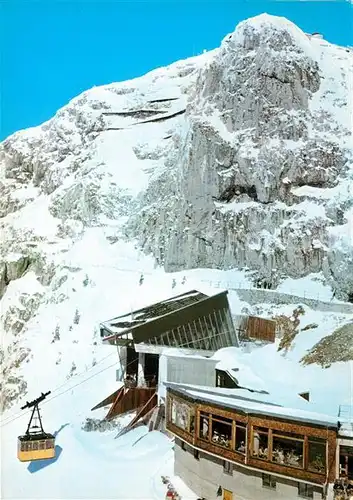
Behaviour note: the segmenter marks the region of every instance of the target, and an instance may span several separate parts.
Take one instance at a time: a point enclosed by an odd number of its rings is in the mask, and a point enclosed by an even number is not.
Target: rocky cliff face
[[[165,174],[162,185],[160,179],[150,185],[133,220],[134,234],[139,235],[145,226],[139,241],[163,260],[168,270],[190,267],[248,267],[275,286],[282,275],[300,276],[321,270],[340,292],[347,299],[353,288],[352,245],[353,230],[350,208],[353,203],[352,145],[350,111],[351,107],[352,54],[346,50],[307,36],[290,23],[264,16],[243,23],[222,42],[221,47],[201,69],[188,101],[186,112],[186,127],[177,164]],[[155,207],[166,192],[163,186],[172,187],[178,195],[166,201],[167,206],[156,215]],[[338,232],[346,242],[344,258],[336,246]],[[344,275],[338,270],[346,262]],[[150,200],[154,198],[155,202],[151,209]]]
[[[115,246],[123,237],[122,228],[138,204],[139,194],[143,193],[149,181],[159,176],[173,161],[180,142],[176,132],[184,127],[187,94],[196,77],[198,69],[210,55],[206,55],[151,72],[143,78],[92,89],[72,101],[49,121],[38,127],[18,132],[0,144],[0,327],[2,339],[0,350],[1,372],[3,379],[1,407],[6,406],[25,390],[26,383],[19,367],[29,361],[35,346],[39,356],[36,362],[43,363],[43,351],[52,352],[54,366],[77,364],[77,357],[72,358],[72,334],[76,327],[71,323],[74,312],[93,271],[91,265],[101,267],[103,276],[107,256],[116,253]],[[88,356],[95,360],[97,345],[92,343],[92,332],[95,325],[91,324],[81,333],[89,337],[84,346],[80,343],[80,351],[88,348]],[[68,336],[69,350],[57,345],[57,328]],[[39,341],[29,336],[41,332]],[[50,317],[45,311],[54,308],[55,312]],[[101,311],[102,317],[116,313]],[[123,267],[132,266],[128,258]],[[86,235],[90,228],[95,238]],[[75,243],[81,248],[76,256]],[[110,264],[120,259],[110,257]],[[50,343],[53,335],[55,344]]]
[[[329,283],[337,289],[337,297],[353,299],[353,180],[351,123],[353,53],[349,50],[306,35],[288,20],[262,15],[239,24],[235,31],[224,39],[219,49],[154,71],[138,79],[91,89],[76,98],[42,126],[15,133],[0,145],[0,269],[1,327],[9,338],[6,373],[29,353],[20,345],[28,320],[35,315],[41,303],[61,303],[69,296],[59,288],[76,270],[67,257],[74,243],[84,238],[88,228],[101,228],[107,246],[123,239],[136,240],[141,248],[169,271],[196,267],[243,268],[274,286],[285,276],[298,277],[321,271]],[[11,393],[15,397],[18,384],[14,382]]]

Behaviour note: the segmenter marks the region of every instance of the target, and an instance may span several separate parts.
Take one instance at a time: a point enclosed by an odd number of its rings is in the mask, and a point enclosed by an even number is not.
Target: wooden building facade
[[[337,425],[324,423],[308,423],[296,419],[294,415],[291,419],[270,415],[258,414],[254,411],[244,411],[244,409],[229,408],[187,396],[174,389],[167,388],[166,423],[167,430],[192,447],[197,453],[203,452],[210,457],[217,457],[237,465],[272,475],[277,475],[309,483],[323,488],[334,481],[336,476],[336,459]]]
[[[275,342],[276,334],[276,321],[264,318],[252,316],[249,316],[247,320],[247,326],[246,333],[248,338],[252,340],[258,340],[273,343]]]

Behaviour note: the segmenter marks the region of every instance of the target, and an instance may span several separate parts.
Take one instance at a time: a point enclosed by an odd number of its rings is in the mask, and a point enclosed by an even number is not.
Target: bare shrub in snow
[[[80,314],[78,310],[79,309],[76,309],[73,321],[74,324],[78,325],[80,320]]]
[[[86,420],[83,424],[82,426],[82,430],[89,432],[95,431],[104,432],[113,430],[119,432],[122,428],[122,426],[121,422],[120,422],[115,419],[109,421],[105,420],[101,420],[92,418],[86,418]]]
[[[298,333],[299,333],[299,329],[298,329],[300,322],[299,316],[303,315],[305,311],[302,306],[298,306],[293,312],[292,316],[281,315],[273,318],[276,322],[277,326],[277,331],[281,339],[278,349],[278,351],[283,350],[286,354],[290,348],[291,348],[293,341]]]
[[[71,378],[74,374],[77,369],[77,368],[74,362],[72,362],[72,364],[69,375],[68,374],[67,379]]]
[[[55,329],[53,334],[53,338],[52,343],[53,343],[60,340],[60,327],[58,324]]]
[[[327,336],[322,339],[302,358],[301,362],[305,365],[316,363],[320,365],[324,368],[330,367],[332,363],[339,362],[347,362],[353,360],[353,323],[349,323],[349,324],[342,326],[335,330],[332,334]]]

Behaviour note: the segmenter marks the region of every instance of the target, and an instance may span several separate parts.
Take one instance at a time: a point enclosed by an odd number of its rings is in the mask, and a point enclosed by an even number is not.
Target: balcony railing
[[[339,407],[338,418],[345,421],[351,421],[353,424],[353,405],[340,405]]]

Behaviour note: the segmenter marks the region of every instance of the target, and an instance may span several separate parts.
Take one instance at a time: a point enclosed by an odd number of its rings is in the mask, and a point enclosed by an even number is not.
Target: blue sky
[[[53,116],[58,109],[79,93],[93,86],[140,76],[149,70],[218,46],[225,35],[233,30],[239,21],[263,12],[287,17],[308,32],[320,31],[327,40],[340,44],[353,45],[352,22],[352,5],[346,1],[290,1],[218,0],[41,0],[0,0],[1,98],[0,139],[19,129],[37,125]]]

